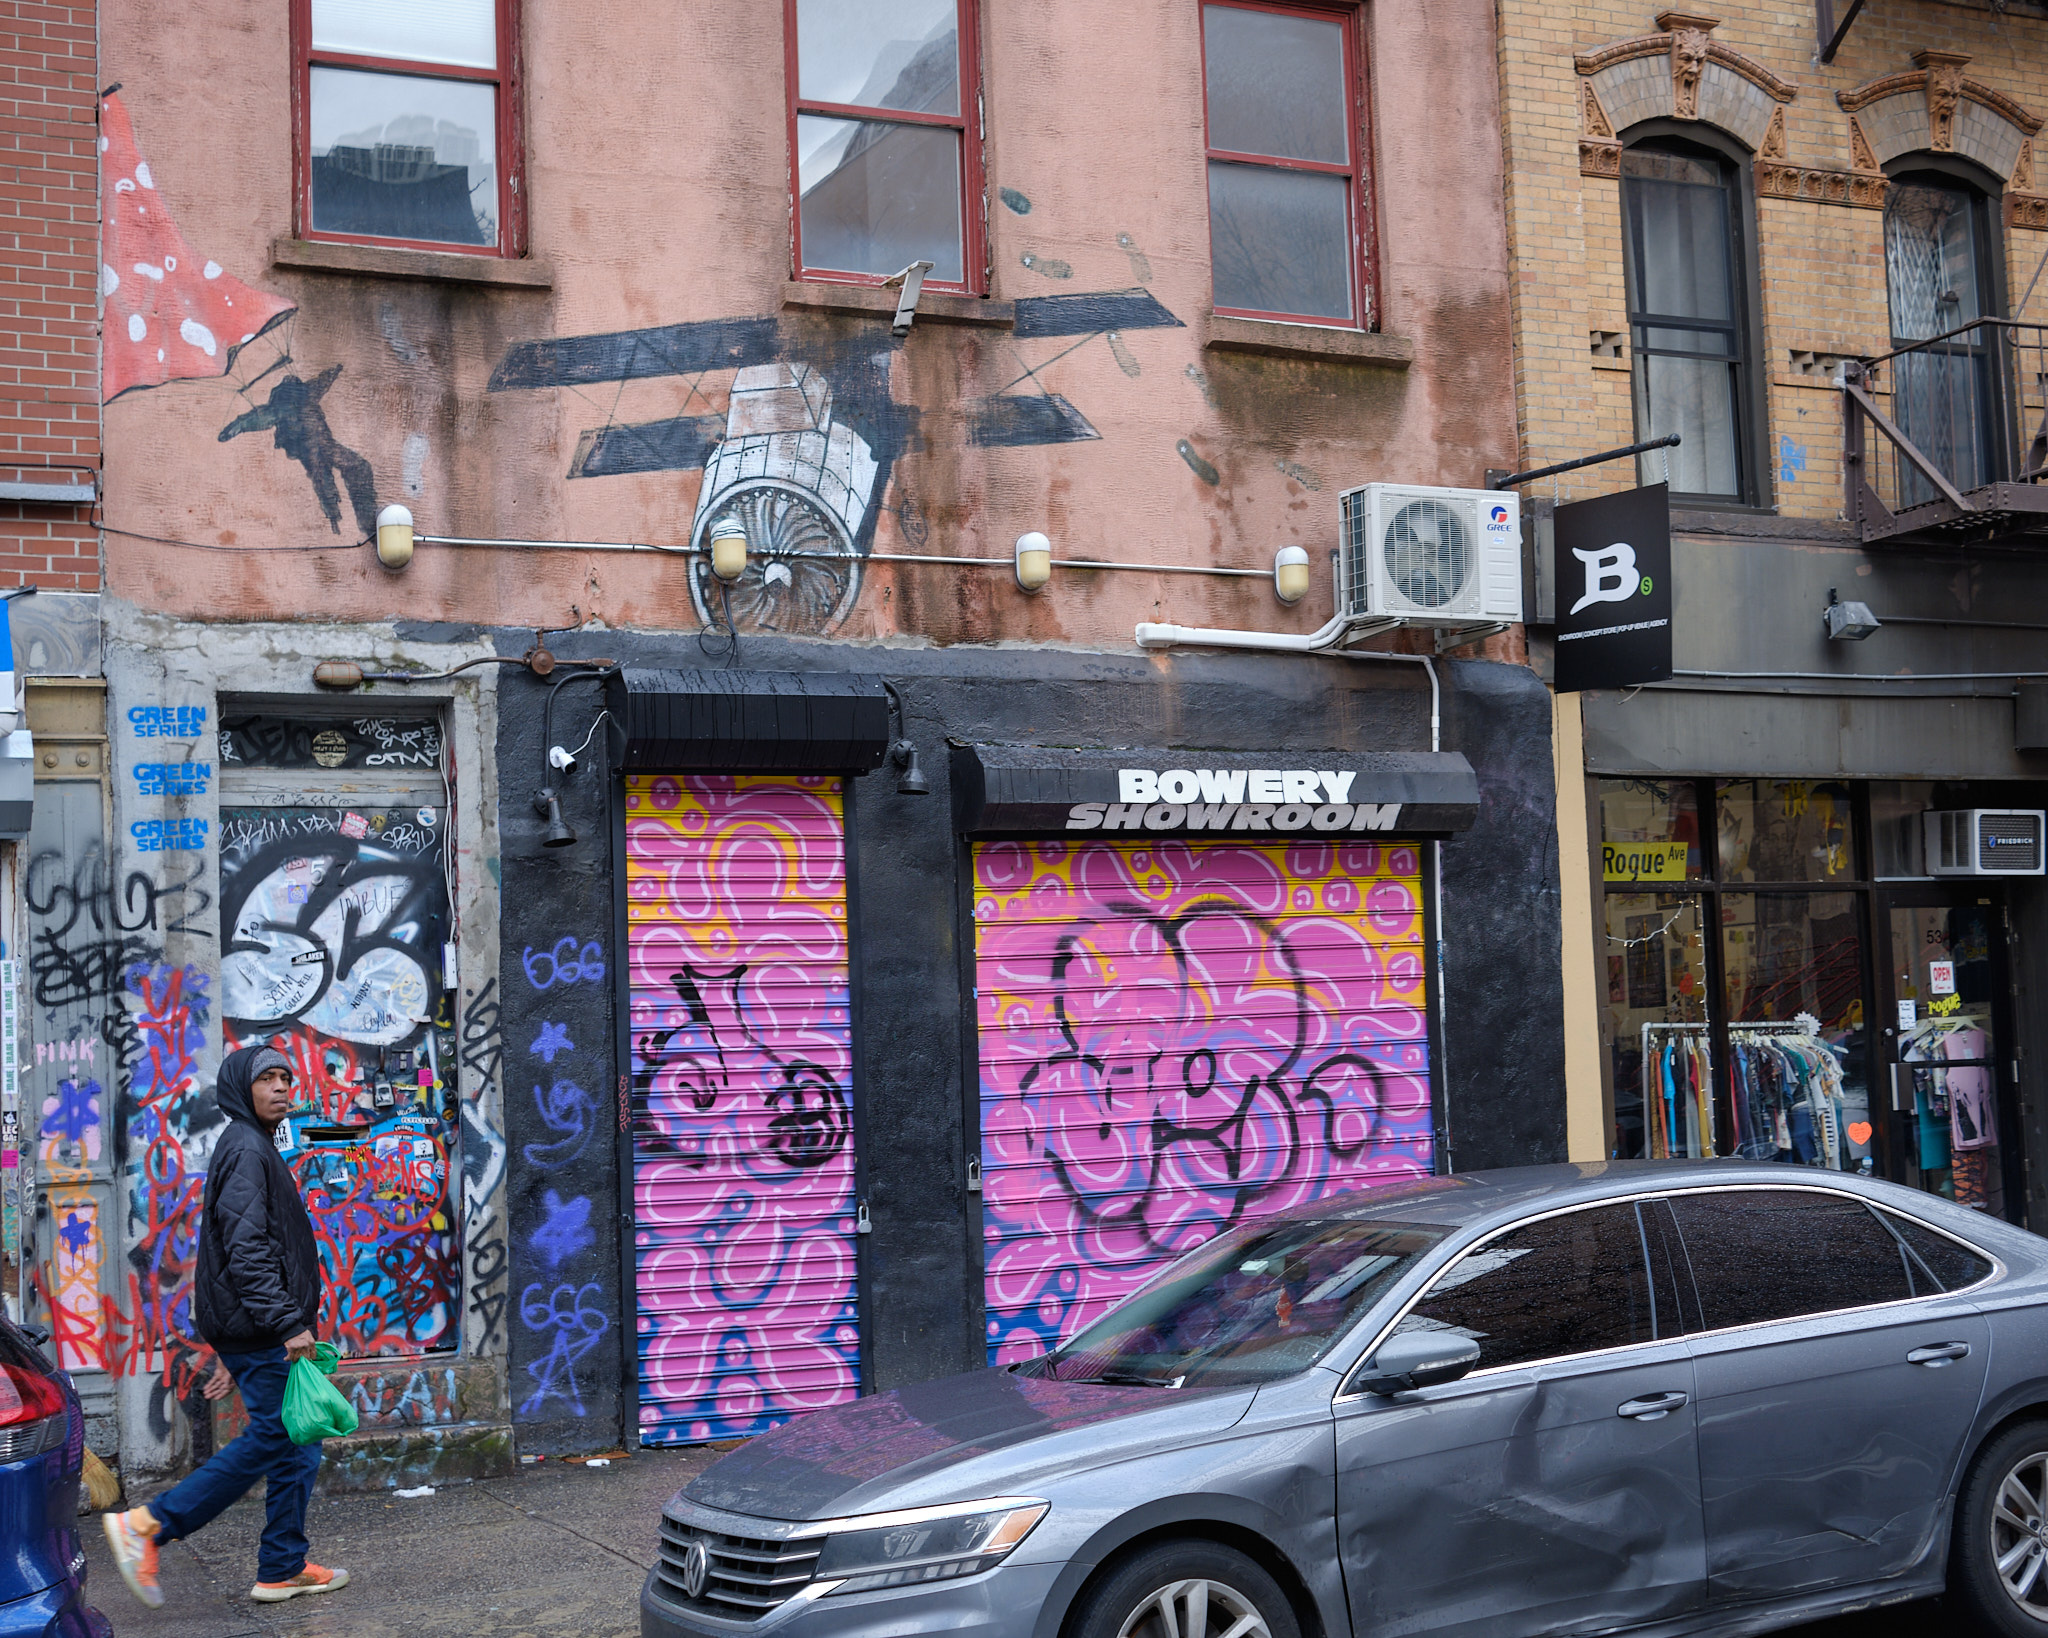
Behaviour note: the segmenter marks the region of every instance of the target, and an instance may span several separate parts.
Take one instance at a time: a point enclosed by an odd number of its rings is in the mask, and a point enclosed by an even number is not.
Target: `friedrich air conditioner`
[[[1925,869],[1931,876],[1983,876],[2042,875],[2048,871],[2044,856],[2044,831],[2048,831],[2048,811],[1978,809],[1927,812],[1925,816]]]
[[[1487,622],[1517,622],[1523,617],[1519,496],[1509,492],[1372,483],[1340,494],[1341,555],[1346,613],[1356,617],[1393,618],[1408,623],[1451,626]]]

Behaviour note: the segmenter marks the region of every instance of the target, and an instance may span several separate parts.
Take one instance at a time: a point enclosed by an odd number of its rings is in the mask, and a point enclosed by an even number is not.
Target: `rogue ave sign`
[[[1558,693],[1628,686],[1670,678],[1672,671],[1672,599],[1668,488],[1662,484],[1559,506],[1554,513],[1557,594],[1555,684]]]
[[[1057,748],[967,744],[953,749],[952,783],[958,829],[968,835],[1180,833],[1219,834],[1440,835],[1469,828],[1477,813],[1479,787],[1469,763],[1458,753],[1365,753],[1341,751],[1297,751],[1263,755],[1213,751]]]
[[[1391,831],[1396,828],[1402,803],[1353,803],[1348,800],[1357,771],[1290,769],[1117,769],[1119,802],[1081,802],[1070,807],[1066,830],[1105,830]]]

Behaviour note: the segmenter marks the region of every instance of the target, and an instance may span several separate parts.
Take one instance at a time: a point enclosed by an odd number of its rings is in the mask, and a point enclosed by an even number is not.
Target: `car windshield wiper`
[[[1178,1389],[1185,1380],[1185,1375],[1166,1377],[1147,1376],[1136,1373],[1110,1370],[1089,1377],[1061,1378],[1057,1380],[1089,1384],[1122,1385]]]

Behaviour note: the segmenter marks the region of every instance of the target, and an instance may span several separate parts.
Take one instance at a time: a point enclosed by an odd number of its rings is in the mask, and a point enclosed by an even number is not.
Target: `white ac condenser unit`
[[[1932,876],[2003,876],[2048,874],[2048,846],[2044,846],[2044,832],[2048,832],[2048,812],[2037,810],[1964,809],[1925,813],[1925,870]]]
[[[1523,619],[1519,497],[1511,492],[1375,483],[1340,494],[1341,559],[1346,613],[1358,617],[1398,619],[1406,623],[1452,626]]]

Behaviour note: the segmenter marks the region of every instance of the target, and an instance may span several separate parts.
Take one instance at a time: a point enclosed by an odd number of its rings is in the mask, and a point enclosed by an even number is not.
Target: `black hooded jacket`
[[[316,1325],[321,1295],[320,1265],[312,1223],[295,1181],[271,1135],[255,1118],[251,1090],[259,1056],[281,1062],[271,1047],[255,1046],[236,1050],[222,1061],[216,1082],[216,1102],[229,1123],[217,1141],[206,1178],[195,1282],[195,1318],[202,1337],[219,1351],[247,1352],[271,1348]]]

